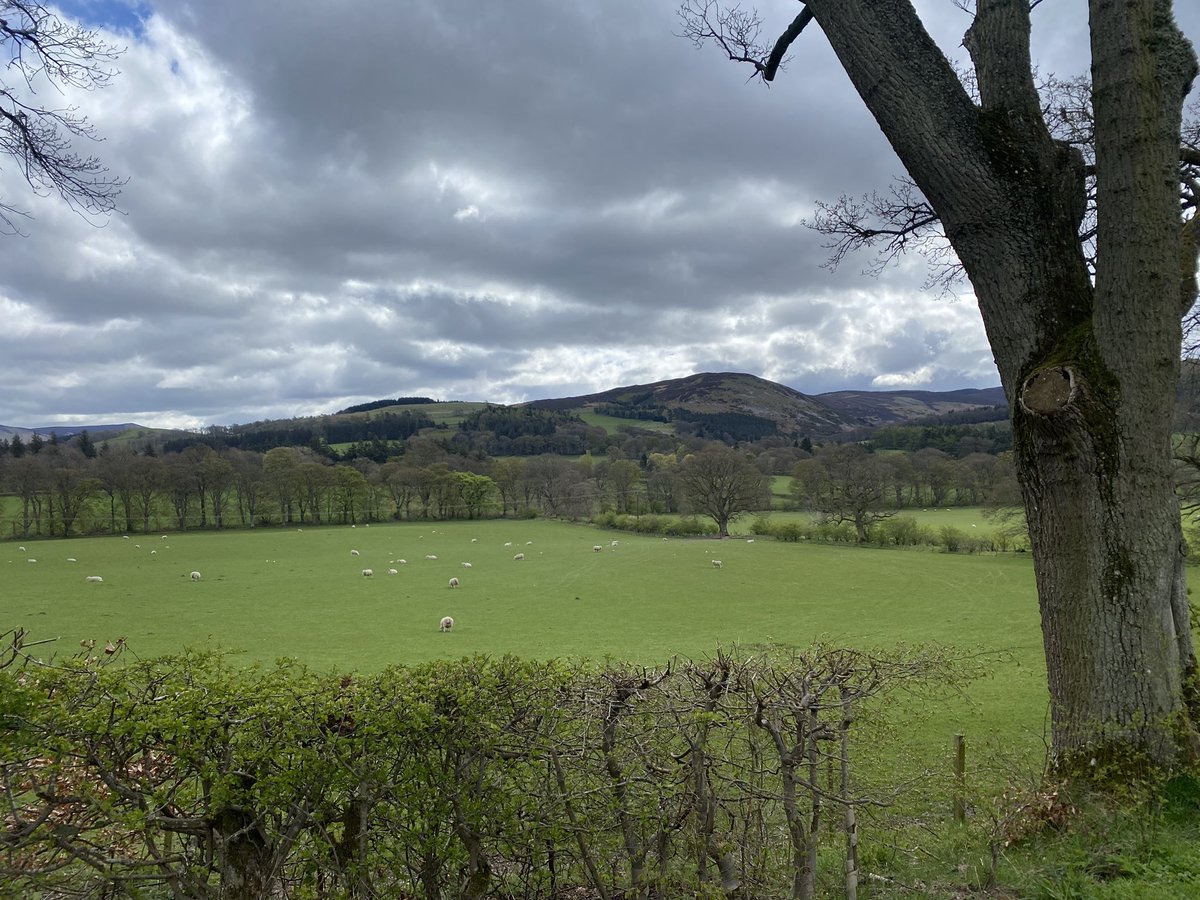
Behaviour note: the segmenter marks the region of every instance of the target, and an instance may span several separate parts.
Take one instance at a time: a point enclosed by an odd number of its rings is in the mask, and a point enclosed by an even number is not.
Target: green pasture
[[[589,408],[573,409],[586,424],[604,428],[608,434],[615,434],[633,428],[669,434],[674,434],[674,427],[671,423],[648,420],[639,420],[612,416],[600,414]]]
[[[1031,565],[1026,554],[966,556],[923,550],[896,551],[741,539],[663,539],[545,521],[490,521],[184,533],[0,543],[0,628],[25,627],[33,639],[57,638],[45,651],[70,654],[82,639],[124,639],[138,657],[170,653],[185,647],[218,646],[243,652],[247,661],[294,657],[320,669],[377,670],[387,665],[480,653],[536,657],[611,657],[653,664],[676,654],[699,658],[721,647],[774,644],[806,647],[818,641],[870,649],[935,642],[986,655],[994,675],[971,687],[969,698],[937,727],[944,735],[958,729],[1033,746],[1039,741],[1046,701],[1039,622]],[[447,614],[457,621],[451,634],[438,633],[438,621]],[[100,575],[104,583],[86,583],[87,575]]]
[[[936,530],[946,526],[955,527],[966,533],[981,532],[986,534],[1000,529],[1002,523],[997,519],[989,516],[987,511],[981,507],[964,507],[930,508],[909,507],[895,511],[895,515],[913,518],[920,524]],[[783,523],[794,521],[808,523],[815,521],[817,514],[803,510],[777,510],[766,516],[771,522]],[[731,526],[731,531],[743,535],[749,534],[756,517],[752,514],[738,518]],[[777,496],[779,491],[772,489]]]

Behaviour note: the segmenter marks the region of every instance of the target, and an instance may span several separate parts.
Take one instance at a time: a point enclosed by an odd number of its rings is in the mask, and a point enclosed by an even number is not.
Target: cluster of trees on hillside
[[[999,454],[1013,450],[1011,428],[1006,421],[1001,423],[969,425],[946,422],[885,426],[872,430],[868,441],[875,449],[895,449],[913,452],[926,448],[933,448],[960,458],[975,453]]]
[[[184,435],[164,442],[162,449],[166,452],[180,452],[193,445],[204,444],[215,449],[224,447],[261,452],[280,447],[306,446],[335,459],[340,455],[329,445],[350,443],[372,447],[383,444],[385,448],[392,442],[402,442],[425,428],[435,427],[435,423],[429,417],[406,410],[399,413],[389,413],[361,418],[325,418],[287,422],[275,426],[258,424],[253,426],[210,426],[201,433]],[[360,453],[353,453],[347,458],[353,458]]]
[[[549,453],[573,456],[604,448],[607,435],[603,428],[587,425],[574,413],[533,406],[502,406],[490,405],[468,416],[460,425],[456,443],[465,450],[495,456],[531,456]]]
[[[754,441],[780,433],[778,425],[774,420],[748,413],[726,412],[708,413],[693,411],[680,407],[669,408],[656,402],[632,400],[597,405],[596,413],[614,417],[640,421],[674,422],[679,433],[707,439],[731,442]]]

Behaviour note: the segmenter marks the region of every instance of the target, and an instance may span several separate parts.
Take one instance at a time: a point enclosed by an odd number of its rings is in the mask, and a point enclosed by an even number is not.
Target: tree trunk
[[[1143,755],[1167,765],[1194,748],[1185,685],[1195,666],[1187,610],[1179,511],[1171,483],[1171,416],[1180,352],[1180,223],[1178,201],[1178,149],[1182,102],[1196,72],[1195,53],[1173,24],[1169,0],[1090,0],[1099,217],[1094,287],[1077,234],[1085,207],[1083,162],[1077,152],[1052,140],[1044,124],[1029,62],[1029,0],[978,0],[977,16],[964,41],[975,63],[982,103],[974,105],[907,0],[808,0],[811,9],[862,97],[938,216],[974,287],[1012,413],[1017,466],[1031,536],[1048,672],[1055,754],[1062,765]]]

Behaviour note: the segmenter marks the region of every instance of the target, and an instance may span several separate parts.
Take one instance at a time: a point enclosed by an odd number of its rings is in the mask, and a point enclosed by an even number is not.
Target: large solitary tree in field
[[[723,538],[729,536],[729,523],[744,513],[770,507],[770,490],[769,479],[761,473],[745,455],[722,444],[713,443],[687,456],[680,464],[677,475],[678,481],[693,511],[711,518],[718,528],[718,535]]]
[[[686,3],[683,16],[691,37],[718,39],[730,57],[752,63],[769,80],[783,53],[811,21],[819,27],[945,234],[973,287],[1011,409],[1017,466],[1033,549],[1050,689],[1054,748],[1061,764],[1137,754],[1168,765],[1197,751],[1194,711],[1196,663],[1190,628],[1178,505],[1171,486],[1171,417],[1179,366],[1182,316],[1194,303],[1200,222],[1180,201],[1181,110],[1198,69],[1195,52],[1174,21],[1171,0],[1089,0],[1094,163],[1052,133],[1044,115],[1030,59],[1031,11],[1041,0],[978,0],[964,43],[973,61],[977,100],[929,35],[910,0],[809,0],[776,45],[758,54],[746,38],[754,21],[735,10],[721,15],[707,3]],[[1094,265],[1089,266],[1088,190],[1095,186]]]

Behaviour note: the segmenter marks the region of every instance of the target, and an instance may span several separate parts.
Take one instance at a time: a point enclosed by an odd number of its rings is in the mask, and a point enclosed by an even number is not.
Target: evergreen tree
[[[93,459],[97,457],[97,449],[87,430],[82,430],[77,439],[77,444],[79,449],[86,458]]]

